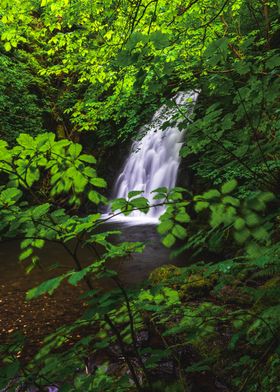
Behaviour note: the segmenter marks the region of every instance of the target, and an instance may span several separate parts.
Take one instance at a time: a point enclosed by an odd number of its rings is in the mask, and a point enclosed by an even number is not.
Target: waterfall
[[[127,198],[128,192],[134,190],[139,191],[143,191],[143,196],[147,198],[151,205],[156,203],[151,192],[157,188],[162,187],[173,188],[176,184],[177,176],[180,163],[180,157],[179,153],[183,143],[185,133],[178,128],[181,121],[179,114],[180,107],[184,109],[185,116],[189,116],[193,111],[193,107],[198,95],[198,92],[179,92],[172,100],[174,104],[170,106],[164,105],[157,110],[150,123],[140,129],[140,134],[144,134],[142,139],[133,142],[129,155],[120,174],[117,179],[114,187],[113,198]],[[134,211],[127,217],[120,215],[114,220],[123,221],[156,222],[161,214],[164,212],[165,206],[151,208],[147,214],[139,211]]]

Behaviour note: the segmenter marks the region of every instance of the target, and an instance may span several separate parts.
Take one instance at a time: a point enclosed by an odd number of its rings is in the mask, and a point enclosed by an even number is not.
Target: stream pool
[[[28,352],[24,353],[27,358],[33,354],[37,347],[41,344],[43,337],[50,333],[63,324],[70,323],[83,314],[82,301],[78,298],[87,288],[83,282],[76,287],[71,286],[67,283],[61,285],[52,296],[46,295],[30,301],[25,301],[25,295],[26,291],[53,277],[70,269],[74,268],[71,258],[61,245],[47,243],[39,253],[40,257],[40,266],[33,270],[30,274],[26,274],[24,268],[24,262],[18,262],[20,243],[16,241],[10,241],[0,245],[0,344],[6,342],[14,331],[22,331],[28,340]],[[169,261],[169,252],[161,243],[154,224],[129,224],[124,223],[112,223],[102,229],[121,230],[122,234],[114,239],[117,241],[142,241],[146,243],[145,251],[140,254],[133,254],[129,257],[112,260],[109,267],[117,271],[120,279],[125,286],[134,286],[146,279],[152,270],[167,263],[182,264],[183,260]],[[86,249],[80,249],[78,255],[83,265],[87,265],[93,258],[92,254]],[[109,282],[104,282],[104,289],[109,288]],[[53,269],[52,266],[59,263],[59,268]]]

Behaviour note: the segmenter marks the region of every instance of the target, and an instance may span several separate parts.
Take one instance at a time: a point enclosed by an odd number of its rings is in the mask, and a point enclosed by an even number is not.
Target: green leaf
[[[27,148],[32,148],[30,147],[34,146],[34,140],[30,135],[23,133],[22,134],[21,133],[17,139],[16,139],[19,145],[20,145]]]
[[[138,191],[134,190],[136,191],[130,191],[128,194],[128,198],[133,198],[133,197],[141,195],[144,191],[142,190],[143,191]]]
[[[23,249],[24,249],[31,245],[33,241],[32,239],[25,239],[27,240],[23,240],[20,245],[20,248]]]
[[[80,160],[87,163],[94,164],[96,163],[96,160],[94,156],[86,154],[83,154],[79,156],[79,160]]]
[[[31,187],[34,183],[40,179],[40,172],[38,168],[36,167],[30,166],[30,167],[26,172],[26,182],[29,187]]]
[[[213,40],[209,45],[208,45],[204,53],[205,58],[206,58],[208,63],[212,66],[216,65],[220,62],[224,61],[227,56],[228,50],[228,38],[224,37]]]
[[[79,156],[82,150],[82,146],[80,144],[76,143],[71,143],[73,144],[70,144],[68,151],[71,157],[76,158]]]
[[[45,243],[45,241],[41,239],[37,239],[33,241],[32,244],[33,246],[39,249],[43,248],[43,247]]]
[[[91,267],[91,266],[85,268],[80,271],[71,273],[70,277],[68,278],[68,282],[72,285],[76,286],[78,283],[80,281],[86,276],[89,271],[90,273]]]
[[[1,365],[0,374],[0,383],[1,391],[5,391],[9,390],[5,387],[10,384],[8,383],[16,377],[20,369],[21,365],[19,361],[17,360],[13,360],[13,362],[6,364],[3,363],[3,368]],[[2,388],[3,386],[3,390]]]
[[[187,235],[187,231],[186,230],[183,226],[179,225],[176,224],[172,230],[172,234],[176,237],[180,239],[182,239],[186,238]]]
[[[40,218],[48,212],[50,208],[50,204],[49,203],[45,203],[35,207],[32,211],[32,217],[33,215],[34,219],[38,219]]]
[[[88,193],[88,199],[95,204],[99,204],[100,200],[99,194],[96,192],[92,190]]]
[[[279,54],[275,54],[275,55],[269,58],[266,62],[266,64],[267,68],[272,70],[273,69],[280,66],[280,56]]]
[[[239,231],[234,232],[234,237],[237,243],[242,244],[249,238],[251,233],[250,232],[247,228],[245,228]]]
[[[158,193],[152,198],[155,200],[162,200],[166,198],[166,194],[162,193]]]
[[[177,186],[172,189],[172,190],[176,192],[187,192],[187,189],[182,187]]]
[[[150,211],[149,210],[149,204],[147,199],[143,197],[139,197],[139,198],[134,199],[130,202],[133,207],[141,209],[141,211],[146,212]]]
[[[173,222],[170,220],[166,220],[162,222],[158,225],[157,230],[159,234],[163,234],[170,230],[173,226]]]
[[[83,170],[83,175],[84,175],[88,177],[90,177],[90,183],[92,183],[92,181],[96,176],[96,170],[92,167],[86,166]]]
[[[244,75],[250,72],[250,64],[248,63],[246,63],[242,61],[241,61],[237,63],[236,62],[235,68],[237,72],[241,75]]]
[[[171,234],[168,234],[162,241],[163,245],[168,248],[172,247],[175,243],[176,241],[175,237]]]
[[[26,268],[26,273],[28,274],[38,265],[40,260],[38,256],[32,256],[31,261],[31,262]]]
[[[126,45],[129,50],[131,50],[135,48],[139,43],[143,43],[147,42],[148,36],[140,32],[133,32],[130,36],[128,41]]]
[[[121,210],[127,206],[127,202],[126,199],[122,198],[117,199],[113,200],[112,205],[111,204],[112,211]]]
[[[263,211],[265,210],[266,206],[267,205],[256,197],[254,197],[254,198],[246,200],[246,204],[249,208],[258,212]]]
[[[242,333],[238,332],[240,333],[233,334],[230,341],[228,345],[229,350],[233,350],[236,346],[237,343],[242,335]]]
[[[11,205],[15,204],[19,199],[22,195],[22,191],[17,188],[10,188],[3,190],[0,194],[0,203]]]
[[[204,210],[209,207],[209,202],[202,201],[198,201],[198,203],[197,201],[194,208],[197,213],[198,213]]]
[[[167,194],[168,190],[166,187],[162,187],[158,188],[152,191],[152,193],[162,193]]]
[[[179,212],[179,213],[175,215],[175,220],[181,223],[187,223],[191,221],[190,215],[186,212]]]
[[[225,196],[224,198],[223,196],[222,202],[225,204],[229,204],[235,207],[238,207],[240,204],[240,200],[238,200],[238,199],[231,196]]]
[[[215,228],[224,223],[226,211],[226,207],[222,204],[216,204],[210,207],[212,213],[211,214],[210,225]]]
[[[187,367],[186,370],[189,373],[201,373],[205,372],[211,369],[210,366],[205,363],[207,361],[200,361],[202,362],[195,363],[192,365]]]
[[[26,259],[32,255],[33,253],[33,249],[31,248],[27,248],[25,251],[20,254],[19,259],[21,261],[25,260]]]
[[[4,47],[6,51],[10,51],[12,47],[10,42],[8,40],[6,43],[5,41]]]
[[[182,193],[174,191],[173,189],[168,196],[168,199],[171,200],[175,201],[182,200],[183,200],[183,196]]]
[[[260,217],[256,214],[254,213],[250,213],[245,216],[245,219],[247,226],[251,227],[259,225],[261,221]]]
[[[47,293],[50,295],[58,288],[67,275],[62,275],[57,277],[56,277],[44,282],[40,285],[36,287],[29,290],[28,291],[26,295],[26,299],[29,300],[40,296]]]
[[[169,46],[169,37],[167,34],[160,31],[155,31],[149,35],[150,40],[154,43],[155,49],[160,50],[158,49],[163,49]]]
[[[78,193],[79,193],[83,192],[85,188],[88,183],[88,179],[82,175],[81,174],[73,177],[73,182],[75,187],[75,191]]]
[[[222,185],[221,190],[222,194],[228,194],[232,192],[237,186],[238,184],[236,180],[234,179],[231,180]]]
[[[245,227],[246,223],[244,219],[240,217],[239,217],[235,220],[234,224],[234,228],[237,230],[241,230]]]
[[[202,197],[207,200],[215,199],[216,198],[220,197],[220,195],[221,195],[219,191],[215,189],[212,189],[208,191],[203,194]]]
[[[275,195],[271,192],[262,192],[259,196],[259,200],[265,203],[271,202],[271,201],[275,200]]]
[[[267,230],[263,227],[258,227],[251,231],[252,235],[256,240],[260,241],[264,241],[268,239],[269,238],[269,234]]]
[[[105,188],[107,185],[106,181],[102,178],[96,177],[94,178],[92,178],[90,182],[91,182],[91,184],[97,187],[101,188]]]

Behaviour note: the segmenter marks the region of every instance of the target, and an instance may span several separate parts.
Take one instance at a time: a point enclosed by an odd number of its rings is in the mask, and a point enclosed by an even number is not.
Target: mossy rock
[[[171,264],[167,264],[167,265],[162,266],[153,270],[149,276],[149,281],[153,284],[157,284],[164,283],[170,279],[177,277],[181,275],[181,269]]]
[[[209,293],[212,289],[213,288],[216,281],[216,277],[215,276],[207,277],[197,273],[198,274],[192,274],[187,277],[187,281],[180,287],[180,291],[181,295],[201,296]]]

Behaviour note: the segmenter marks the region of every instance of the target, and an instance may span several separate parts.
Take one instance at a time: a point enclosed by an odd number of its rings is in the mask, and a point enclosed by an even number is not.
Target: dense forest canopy
[[[82,288],[81,313],[78,318],[45,336],[34,352],[29,352],[27,335],[17,327],[16,334],[2,333],[0,344],[0,391],[56,390],[63,391],[195,391],[278,392],[280,383],[280,314],[279,207],[280,153],[279,146],[280,124],[280,2],[267,0],[71,0],[1,0],[0,10],[0,244],[20,240],[20,260],[29,275],[41,266],[37,251],[49,244],[59,245],[66,251],[74,264],[61,273],[60,260],[49,262],[55,276],[26,292],[27,301],[57,293],[63,285]],[[170,250],[171,257],[184,259],[183,267],[177,267],[167,258],[166,265],[152,272],[147,280],[136,287],[126,287],[112,267],[114,260],[142,252],[148,241],[115,241],[121,228],[107,226],[113,216],[139,210],[146,214],[153,207],[140,189],[131,189],[127,196],[108,202],[114,180],[132,141],[137,139],[139,130],[163,103],[174,108],[173,96],[182,91],[197,91],[198,100],[177,108],[176,118],[166,123],[163,128],[177,124],[187,134],[180,155],[182,159],[179,185],[173,189],[162,187],[154,190],[154,202],[167,207],[156,228],[163,245]],[[78,256],[78,252],[82,247],[92,252],[90,264]],[[100,213],[109,207],[112,213],[105,216]],[[104,289],[104,281],[112,282]]]
[[[4,59],[7,54],[12,58],[15,68],[19,61],[32,75],[31,85],[39,97],[43,94],[46,112],[51,111],[51,117],[66,135],[81,131],[96,130],[103,143],[111,144],[130,136],[132,131],[141,121],[143,106],[156,105],[159,97],[168,95],[181,88],[190,88],[202,82],[197,80],[228,62],[233,62],[238,72],[238,66],[244,55],[244,50],[253,49],[265,37],[259,35],[258,29],[262,28],[264,35],[270,21],[262,15],[262,5],[240,1],[194,1],[185,4],[179,1],[173,1],[172,6],[167,2],[159,1],[123,2],[61,1],[25,2],[1,2],[2,14],[1,33]],[[270,18],[277,15],[278,9],[276,4],[269,9]],[[112,125],[116,125],[114,138],[110,142],[108,137],[111,133]],[[277,30],[271,38],[277,41]],[[250,63],[249,52],[245,56]],[[247,70],[240,71],[243,75]]]

